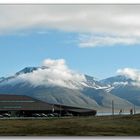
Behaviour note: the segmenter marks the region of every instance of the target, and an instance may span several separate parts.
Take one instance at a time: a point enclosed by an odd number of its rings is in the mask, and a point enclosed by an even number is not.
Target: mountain
[[[102,108],[111,108],[111,103],[113,99],[116,110],[117,109],[125,108],[129,108],[134,105],[133,104],[124,98],[122,98],[118,96],[111,89],[111,92],[107,91],[112,87],[112,83],[107,83],[106,80],[102,81],[97,81],[94,77],[86,75],[83,75],[69,71],[69,69],[67,73],[64,72],[64,77],[60,76],[59,71],[54,69],[53,70],[47,67],[26,67],[12,76],[5,78],[3,78],[0,82],[0,93],[3,94],[10,94],[27,95],[41,100],[47,102],[57,104],[61,104],[80,107],[93,108],[97,109]],[[53,75],[49,73],[53,71]],[[67,76],[68,78],[65,77]]]
[[[80,92],[79,90],[75,89],[68,88],[55,85],[49,85],[48,83],[48,86],[44,85],[35,86],[28,81],[24,80],[19,80],[20,75],[29,74],[39,69],[43,70],[48,68],[42,67],[27,67],[22,70],[18,72],[13,76],[5,78],[4,78],[2,82],[0,82],[0,93],[5,94],[11,94],[26,95],[51,103],[57,104],[72,105],[72,106],[85,107],[91,108],[94,107],[98,108],[99,106],[96,102],[95,100],[91,99]],[[77,84],[76,86],[80,88],[82,87],[81,83],[75,83],[75,81],[64,81],[70,83],[65,83],[70,85],[73,84]]]
[[[116,86],[114,85],[119,85],[132,84],[130,83],[134,81],[132,79],[122,75],[117,75],[119,76],[116,76],[108,78],[101,80],[99,81],[103,84],[112,85]]]
[[[100,81],[102,83],[110,86],[110,88],[108,90],[110,93],[126,100],[127,100],[132,103],[138,106],[140,106],[140,87],[135,80],[134,80],[130,78],[128,78],[125,76],[118,75],[118,76],[111,77]]]

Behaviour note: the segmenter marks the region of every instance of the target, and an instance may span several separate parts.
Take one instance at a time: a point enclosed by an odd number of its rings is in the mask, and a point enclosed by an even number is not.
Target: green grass
[[[15,136],[140,136],[140,115],[134,115],[132,116],[117,116],[111,117],[113,116],[83,117],[63,118],[58,118],[43,120],[0,120],[0,135],[2,136],[6,135],[7,137],[8,135]]]

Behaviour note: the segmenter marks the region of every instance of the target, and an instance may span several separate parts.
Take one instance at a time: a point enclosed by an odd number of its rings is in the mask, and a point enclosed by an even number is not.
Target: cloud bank
[[[75,72],[68,68],[64,59],[57,59],[55,60],[51,59],[47,59],[43,61],[42,65],[43,66],[37,69],[39,70],[36,70],[30,73],[25,73],[18,75],[14,81],[27,81],[34,86],[60,86],[75,89],[79,88],[81,85],[85,80],[85,76],[81,74],[79,74]]]
[[[133,45],[140,44],[140,38],[136,37],[127,37],[121,36],[123,37],[117,36],[109,36],[111,35],[106,36],[105,34],[105,36],[99,35],[101,36],[97,35],[89,35],[83,34],[85,35],[79,35],[79,46],[83,48],[92,47],[100,47],[104,46],[102,47],[106,46],[108,47],[116,45]]]
[[[44,29],[55,29],[63,31],[72,32],[76,32],[82,34],[89,35],[85,38],[79,39],[79,47],[91,47],[107,45],[123,44],[127,45],[140,44],[140,5],[0,5],[0,34],[10,33],[16,31],[22,31],[25,29],[43,28]]]

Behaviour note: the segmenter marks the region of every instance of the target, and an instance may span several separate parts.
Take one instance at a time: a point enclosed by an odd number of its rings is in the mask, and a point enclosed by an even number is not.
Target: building
[[[60,105],[56,104],[50,104],[39,100],[28,96],[22,95],[16,95],[0,94],[0,115],[7,113],[8,113],[13,117],[31,117],[36,114],[37,117],[37,114],[45,114],[49,116],[50,114],[54,114],[59,116],[63,116],[70,115],[70,114],[74,116],[83,116],[92,115],[96,115],[96,110],[93,110],[85,108],[81,108],[69,106]]]

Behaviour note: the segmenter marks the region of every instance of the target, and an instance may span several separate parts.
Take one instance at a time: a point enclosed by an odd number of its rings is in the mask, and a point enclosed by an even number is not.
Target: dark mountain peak
[[[85,75],[85,78],[90,81],[95,81],[95,78],[91,76],[87,75]]]
[[[38,69],[40,67],[25,67],[25,68],[15,74],[18,75],[23,74],[30,73]]]

